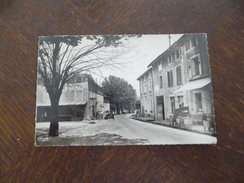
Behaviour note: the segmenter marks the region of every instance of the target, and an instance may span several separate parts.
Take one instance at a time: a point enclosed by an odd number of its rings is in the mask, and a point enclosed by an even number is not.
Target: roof
[[[196,34],[197,33],[194,33],[190,34],[185,34],[183,35],[176,41],[166,50],[161,54],[147,66],[149,67],[153,65],[153,64],[157,62],[161,59],[167,56],[173,52],[181,46],[182,46],[186,39],[187,39],[194,36],[199,35],[198,33]]]
[[[136,79],[138,80],[151,70],[153,69],[151,68],[148,69],[141,75]]]
[[[103,95],[103,97],[108,98],[112,99],[111,98],[111,97],[106,95]]]

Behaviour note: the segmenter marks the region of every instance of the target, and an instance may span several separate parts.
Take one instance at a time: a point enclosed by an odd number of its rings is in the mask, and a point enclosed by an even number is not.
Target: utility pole
[[[169,33],[169,48],[171,45],[171,37]]]

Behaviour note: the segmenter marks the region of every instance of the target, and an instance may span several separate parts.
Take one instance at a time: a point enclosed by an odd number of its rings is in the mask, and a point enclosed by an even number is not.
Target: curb
[[[132,116],[131,120],[132,119],[144,122],[153,123],[153,120],[148,119],[148,120],[136,118],[135,117],[133,118]]]
[[[146,120],[135,118],[130,118],[133,119],[140,121],[149,123],[157,125],[159,125],[172,128],[176,129],[181,130],[192,132],[200,134],[212,136],[216,137],[217,136],[216,132],[206,132],[208,131],[204,132],[200,131],[186,128],[177,126],[171,125],[166,124],[158,123],[152,120]]]
[[[200,134],[214,136],[215,138],[217,134],[215,133],[217,132],[206,132],[208,131],[204,132],[200,131],[186,128],[172,125],[170,125],[159,123],[152,122],[152,124],[154,124],[168,127],[180,130],[188,131]]]

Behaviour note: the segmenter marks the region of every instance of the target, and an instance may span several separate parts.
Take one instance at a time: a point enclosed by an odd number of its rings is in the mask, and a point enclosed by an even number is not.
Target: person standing
[[[114,111],[112,111],[112,117],[114,120]]]

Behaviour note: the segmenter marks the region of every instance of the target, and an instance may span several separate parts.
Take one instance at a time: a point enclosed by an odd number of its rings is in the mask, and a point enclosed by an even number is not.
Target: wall
[[[83,103],[87,102],[88,96],[87,97],[88,90],[88,86],[87,88],[88,83],[86,81],[82,83],[70,84],[66,84],[62,92],[59,103],[61,105],[65,105],[77,103]],[[44,85],[37,85],[37,106],[50,106],[50,101],[49,96]]]
[[[154,117],[154,111],[153,94],[153,81],[151,69],[150,69],[144,74],[143,74],[139,80],[140,90],[141,109],[141,115],[147,117]]]

